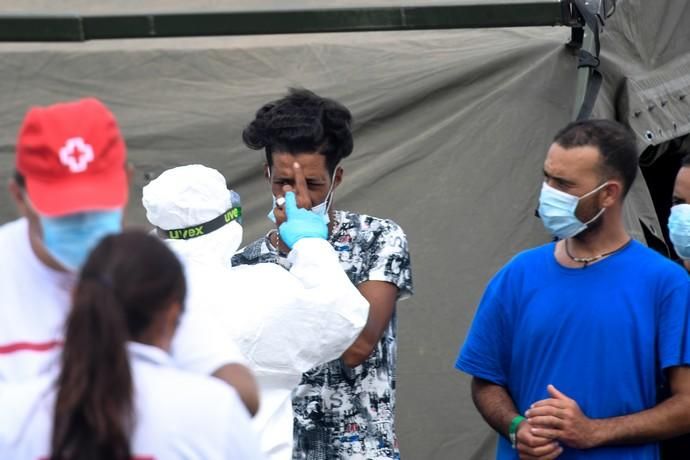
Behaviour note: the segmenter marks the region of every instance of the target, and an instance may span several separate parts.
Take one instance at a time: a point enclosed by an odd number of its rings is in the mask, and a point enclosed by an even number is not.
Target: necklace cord
[[[624,244],[617,248],[611,251],[600,254],[596,256],[590,257],[576,257],[572,255],[569,249],[568,244],[568,239],[564,240],[565,251],[567,255],[571,260],[575,262],[584,264],[583,268],[586,268],[590,263],[595,262],[603,258],[614,254],[624,249],[632,242],[632,238],[629,238]]]

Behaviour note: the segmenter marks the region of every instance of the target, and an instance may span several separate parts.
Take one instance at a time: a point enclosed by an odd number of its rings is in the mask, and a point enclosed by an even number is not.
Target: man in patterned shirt
[[[333,194],[343,179],[343,168],[338,164],[352,152],[351,113],[342,104],[305,90],[291,90],[286,97],[263,106],[243,133],[243,140],[250,148],[265,151],[265,175],[271,186],[275,204],[269,216],[279,228],[285,217],[281,204],[286,187],[294,186],[294,166],[302,167],[309,190],[308,196],[300,197],[300,206],[321,214],[329,223],[329,241],[338,252],[343,268],[371,306],[367,324],[359,337],[339,359],[306,372],[294,394],[295,432],[294,459],[324,460],[341,459],[364,460],[396,459],[400,457],[394,426],[397,347],[396,330],[396,301],[412,295],[412,281],[406,236],[400,227],[392,221],[346,211],[332,210]],[[276,229],[244,248],[233,259],[233,265],[273,262],[285,266],[287,249]]]

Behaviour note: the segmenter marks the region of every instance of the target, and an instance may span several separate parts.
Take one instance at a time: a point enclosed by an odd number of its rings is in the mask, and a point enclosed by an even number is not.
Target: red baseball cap
[[[17,171],[25,178],[27,193],[37,213],[47,216],[60,216],[79,212],[122,209],[128,200],[128,181],[126,169],[126,147],[115,117],[105,105],[95,98],[88,98],[77,101],[56,104],[46,107],[32,107],[26,114],[18,136],[16,163]]]

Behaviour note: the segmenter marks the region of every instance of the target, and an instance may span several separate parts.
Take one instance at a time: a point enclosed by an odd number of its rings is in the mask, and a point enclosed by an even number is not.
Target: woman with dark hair
[[[158,239],[140,232],[127,232],[104,238],[90,255],[81,272],[74,294],[72,308],[67,321],[61,368],[58,376],[46,376],[28,383],[0,385],[0,459],[101,460],[162,459],[260,459],[255,436],[251,431],[249,415],[233,389],[212,378],[184,372],[172,367],[168,353],[183,308],[186,289],[182,266],[174,254]]]

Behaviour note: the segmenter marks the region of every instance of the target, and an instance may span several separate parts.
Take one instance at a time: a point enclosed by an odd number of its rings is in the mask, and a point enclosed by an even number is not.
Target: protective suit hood
[[[143,188],[142,202],[146,210],[147,220],[156,227],[159,234],[166,235],[166,231],[177,230],[173,238],[164,236],[172,249],[186,261],[192,260],[212,265],[219,264],[229,267],[231,257],[239,248],[242,242],[243,230],[238,217],[211,231],[206,230],[202,232],[194,231],[202,225],[218,218],[234,208],[241,208],[239,195],[233,191],[228,189],[225,178],[217,170],[201,165],[188,165],[167,170]]]

